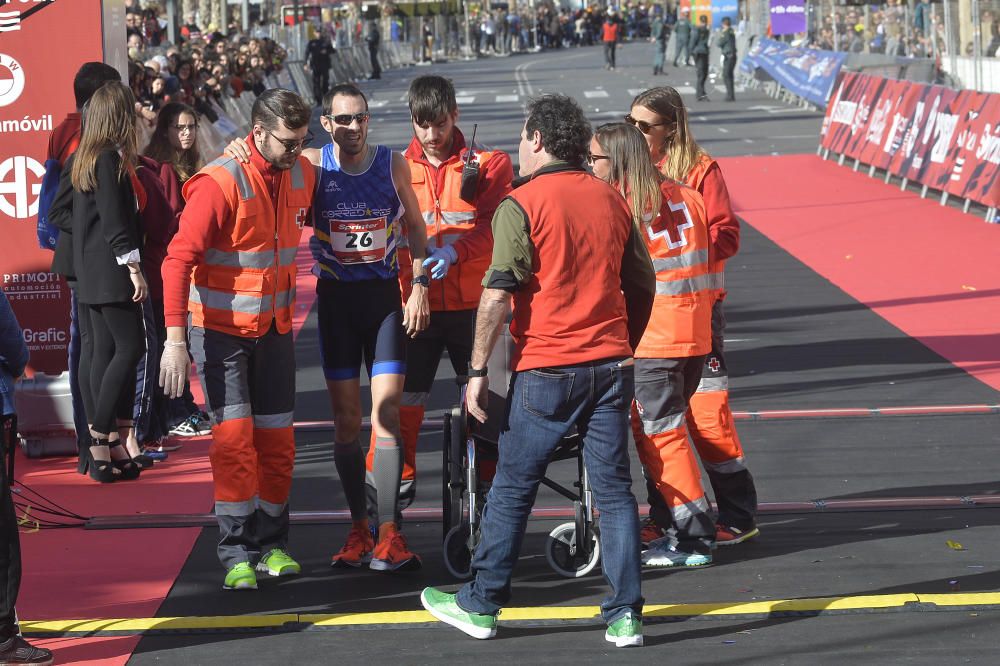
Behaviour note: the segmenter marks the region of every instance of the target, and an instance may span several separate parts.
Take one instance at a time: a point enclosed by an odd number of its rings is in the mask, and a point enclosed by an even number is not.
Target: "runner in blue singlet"
[[[410,551],[395,522],[396,501],[400,485],[402,462],[399,410],[405,373],[405,338],[428,328],[430,313],[427,292],[428,278],[424,266],[426,230],[412,186],[409,165],[401,154],[367,143],[369,114],[366,97],[354,84],[339,84],[324,96],[321,124],[333,141],[321,149],[307,148],[302,153],[317,169],[317,187],[313,203],[315,230],[309,244],[316,262],[312,271],[317,277],[319,335],[325,376],[335,418],[334,459],[354,522],[344,547],[331,559],[334,566],[359,567],[369,562],[372,569],[388,571],[420,567],[420,559]],[[374,541],[367,516],[365,456],[359,438],[361,424],[360,369],[363,360],[369,372],[373,404],[371,418],[376,437],[373,467],[368,484],[377,490],[378,540]],[[402,308],[396,249],[403,235],[401,224],[405,224],[414,277],[412,293]],[[250,152],[243,139],[236,139],[226,147],[225,154],[248,162]]]
[[[320,168],[314,200],[314,236],[309,242],[316,262],[312,272],[317,276],[318,316],[323,366],[336,424],[334,457],[354,523],[343,548],[333,558],[333,566],[359,567],[370,561],[370,568],[387,571],[419,567],[421,561],[409,549],[395,522],[395,504],[399,489],[402,465],[399,407],[405,373],[405,337],[426,328],[429,318],[425,270],[422,265],[426,233],[411,182],[409,167],[402,155],[366,141],[369,117],[367,101],[361,91],[350,83],[336,86],[324,97],[321,124],[334,141],[307,156]],[[373,405],[371,417],[376,437],[371,485],[376,489],[379,519],[377,544],[373,538],[367,518],[364,455],[360,441],[360,367],[363,360],[370,375]],[[396,247],[404,235],[400,225],[405,223],[415,277],[414,291],[404,309],[401,305]]]

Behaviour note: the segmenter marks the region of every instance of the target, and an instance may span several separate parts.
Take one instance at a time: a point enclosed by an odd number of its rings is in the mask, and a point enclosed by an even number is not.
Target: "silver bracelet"
[[[164,341],[164,346],[175,347],[186,347],[187,343],[183,341],[178,342],[170,341]]]

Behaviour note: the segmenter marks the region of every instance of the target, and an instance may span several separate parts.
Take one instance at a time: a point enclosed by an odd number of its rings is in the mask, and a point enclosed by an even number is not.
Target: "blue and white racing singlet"
[[[334,147],[331,142],[322,148],[322,168],[314,201],[314,234],[310,241],[310,247],[316,263],[312,271],[318,278],[348,281],[396,278],[398,273],[397,246],[401,237],[400,218],[404,209],[396,191],[392,175],[392,151],[383,145],[376,146],[376,154],[369,168],[363,173],[355,175],[344,172],[334,155]]]

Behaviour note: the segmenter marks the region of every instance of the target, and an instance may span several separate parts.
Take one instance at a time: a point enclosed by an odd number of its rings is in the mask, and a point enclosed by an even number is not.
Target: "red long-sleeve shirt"
[[[237,212],[231,209],[221,188],[211,177],[198,173],[185,184],[186,204],[180,219],[179,228],[169,245],[161,270],[163,281],[165,326],[187,326],[188,301],[192,269],[201,262],[206,249],[213,245],[216,233],[220,231],[227,220]],[[271,192],[272,201],[277,201],[276,190],[281,173],[262,157],[255,145],[252,135],[245,138],[251,153],[251,163],[257,168]]]
[[[735,255],[739,249],[739,222],[734,213],[726,185],[719,165],[713,160],[708,167],[703,178],[695,187],[702,196],[705,203],[713,261],[723,261]],[[699,170],[696,166],[692,174]]]

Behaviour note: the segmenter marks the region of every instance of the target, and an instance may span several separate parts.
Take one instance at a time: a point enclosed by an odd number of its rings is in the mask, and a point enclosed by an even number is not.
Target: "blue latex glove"
[[[432,278],[438,280],[443,279],[448,273],[451,266],[457,262],[457,253],[453,247],[449,245],[439,248],[435,248],[422,264],[425,268],[429,268]]]

